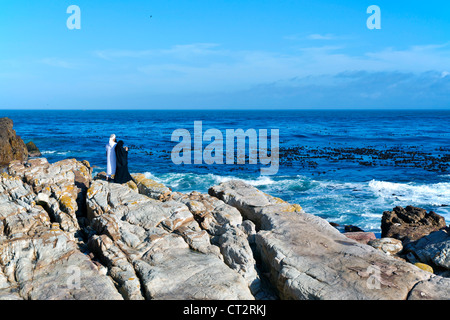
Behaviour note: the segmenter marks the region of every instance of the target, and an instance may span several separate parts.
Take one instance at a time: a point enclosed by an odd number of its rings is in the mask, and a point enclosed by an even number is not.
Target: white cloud
[[[380,66],[380,70],[394,70],[422,72],[430,70],[435,70],[450,69],[450,47],[447,43],[442,45],[413,46],[407,49],[400,50],[391,48],[387,48],[377,52],[372,52],[366,53],[369,63],[378,63]]]
[[[437,45],[415,46],[405,49],[383,48],[382,50],[355,55],[350,54],[345,46],[325,46],[305,47],[286,53],[251,50],[229,50],[216,43],[196,43],[177,45],[167,48],[143,50],[104,50],[95,52],[95,55],[111,64],[108,68],[113,74],[104,75],[104,82],[115,83],[118,87],[129,84],[151,93],[201,93],[247,90],[262,83],[274,83],[294,78],[307,82],[309,78],[324,75],[332,76],[339,74],[342,79],[346,72],[361,71],[373,73],[387,72],[391,75],[396,72],[400,72],[404,75],[421,73],[432,70],[438,71],[438,76],[448,79],[448,72],[441,70],[450,70],[450,53],[448,45]],[[337,81],[330,76],[327,81]],[[393,89],[397,84],[391,83]],[[101,82],[101,74],[97,79]],[[374,93],[368,93],[372,98]]]
[[[220,45],[213,43],[196,43],[190,44],[175,45],[167,49],[159,49],[137,50],[100,50],[94,51],[94,55],[98,57],[103,59],[108,60],[127,58],[148,58],[158,56],[163,56],[175,58],[182,58],[191,57],[197,55],[208,55],[220,53],[220,50],[214,50]]]
[[[311,40],[332,40],[337,38],[332,34],[327,34],[323,35],[319,34],[312,34],[307,37],[307,38]]]
[[[50,66],[68,69],[73,69],[77,67],[77,64],[73,62],[70,62],[66,60],[58,58],[50,57],[52,58],[45,58],[40,60],[39,62]]]
[[[304,34],[294,34],[283,36],[284,41],[285,40],[295,41],[308,40],[326,40],[324,41],[331,40],[338,40],[351,39],[351,37],[342,35],[339,36],[334,34],[329,33],[323,34],[317,33],[313,33],[315,34],[310,34],[305,36]]]
[[[347,72],[334,75],[323,75],[294,78],[256,86],[249,90],[235,94],[231,100],[244,101],[254,106],[274,108],[383,108],[450,108],[450,102],[447,97],[450,89],[450,78],[443,79],[438,72],[411,73],[393,72],[373,72],[359,71],[357,72]]]

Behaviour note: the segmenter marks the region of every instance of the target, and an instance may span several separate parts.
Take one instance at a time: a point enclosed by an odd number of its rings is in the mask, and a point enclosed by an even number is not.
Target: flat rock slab
[[[450,286],[448,283],[448,279],[436,276],[433,276],[431,279],[424,281],[419,282],[411,291],[408,297],[409,300],[450,300]]]

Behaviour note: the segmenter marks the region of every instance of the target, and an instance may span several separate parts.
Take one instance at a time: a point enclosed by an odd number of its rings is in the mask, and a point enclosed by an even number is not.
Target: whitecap
[[[168,173],[156,175],[150,172],[144,172],[145,176],[148,178],[164,184],[170,187],[174,190],[182,192],[193,191],[197,191],[202,192],[206,191],[211,187],[230,180],[239,180],[276,196],[284,195],[288,194],[292,195],[299,192],[312,188],[311,181],[301,176],[291,177],[278,177],[274,178],[267,176],[260,176],[253,179],[234,176],[223,176],[210,173],[211,174],[179,173]]]
[[[450,183],[423,184],[407,183],[397,183],[373,180],[366,182],[347,182],[314,180],[300,175],[294,176],[261,176],[253,178],[230,176],[224,176],[213,174],[177,173],[154,174],[150,172],[145,172],[146,177],[171,187],[174,191],[185,192],[195,191],[207,193],[209,188],[229,180],[241,180],[273,196],[281,198],[291,203],[299,203],[306,212],[322,217],[329,221],[340,223],[357,225],[365,230],[379,231],[382,213],[399,205],[403,206],[412,205],[434,210],[449,220],[450,212],[450,207],[441,207],[442,204],[450,204]]]
[[[224,177],[212,174],[203,174],[205,175],[190,173],[169,173],[161,174],[156,176],[150,172],[145,172],[144,175],[148,178],[164,184],[170,187],[174,190],[182,192],[196,191],[203,192],[207,191],[209,187],[220,183],[234,178],[230,177]]]
[[[70,151],[63,151],[49,150],[45,150],[40,152],[42,153],[40,154],[45,155],[66,155],[70,153]]]
[[[405,203],[418,206],[422,205],[433,206],[450,205],[450,183],[442,182],[443,183],[427,184],[403,183],[398,183],[373,180],[369,182],[369,187],[376,196],[387,199],[392,199],[400,203]]]

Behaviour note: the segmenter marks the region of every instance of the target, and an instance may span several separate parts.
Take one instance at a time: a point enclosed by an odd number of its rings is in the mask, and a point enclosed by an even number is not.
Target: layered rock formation
[[[0,179],[0,299],[112,299],[123,299],[115,288],[112,279],[99,272],[99,268],[87,255],[83,254],[73,234],[79,230],[79,225],[74,217],[76,209],[75,205],[78,195],[73,192],[75,186],[73,177],[81,164],[74,160],[50,165],[43,159],[39,162],[23,164],[14,161],[10,166],[8,173],[2,173]],[[46,204],[42,206],[42,198],[46,199]],[[45,193],[46,197],[38,196]]]
[[[450,279],[436,276],[407,262],[396,259],[387,254],[396,243],[378,243],[385,252],[348,238],[322,219],[305,213],[300,206],[272,197],[241,181],[230,181],[211,187],[208,194],[193,192],[186,194],[176,192],[139,174],[133,175],[135,182],[122,185],[105,181],[98,177],[93,179],[90,163],[69,159],[50,164],[41,157],[24,162],[14,160],[0,177],[0,299],[177,299],[231,299],[235,300],[272,299],[449,299]],[[435,258],[432,252],[446,252],[446,247],[435,239],[409,248],[411,253],[429,259]],[[435,262],[445,267],[447,263],[444,253]],[[423,248],[428,248],[430,255],[426,257]]]
[[[157,201],[126,186],[98,180],[93,182],[88,192],[87,204],[92,226],[96,234],[89,240],[89,245],[92,250],[108,268],[111,276],[115,281],[125,298],[138,299],[254,299],[243,277],[223,263],[223,258],[218,247],[212,245],[206,232],[202,230],[185,204],[177,200]]]

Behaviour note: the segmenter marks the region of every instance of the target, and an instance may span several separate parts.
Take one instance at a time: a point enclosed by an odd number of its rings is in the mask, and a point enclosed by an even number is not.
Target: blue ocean
[[[14,128],[25,142],[33,141],[48,160],[54,162],[68,158],[89,161],[94,168],[94,174],[106,170],[105,146],[112,132],[129,147],[129,168],[132,173],[144,173],[149,177],[181,192],[197,191],[205,193],[211,186],[230,179],[241,179],[265,192],[290,202],[300,204],[305,211],[341,225],[353,225],[379,235],[382,212],[398,206],[412,205],[435,211],[450,221],[450,111],[434,110],[367,110],[363,111],[347,110],[251,110],[119,110],[115,111],[97,110],[80,111],[62,110],[1,110],[0,116],[11,118],[14,122]],[[171,141],[172,132],[177,129],[187,129],[194,137],[194,121],[202,121],[203,131],[212,128],[220,130],[225,135],[226,129],[279,129],[279,169],[276,175],[266,176],[260,174],[260,164],[225,164],[221,165],[193,164],[175,165],[171,159],[171,151],[178,142]]]

